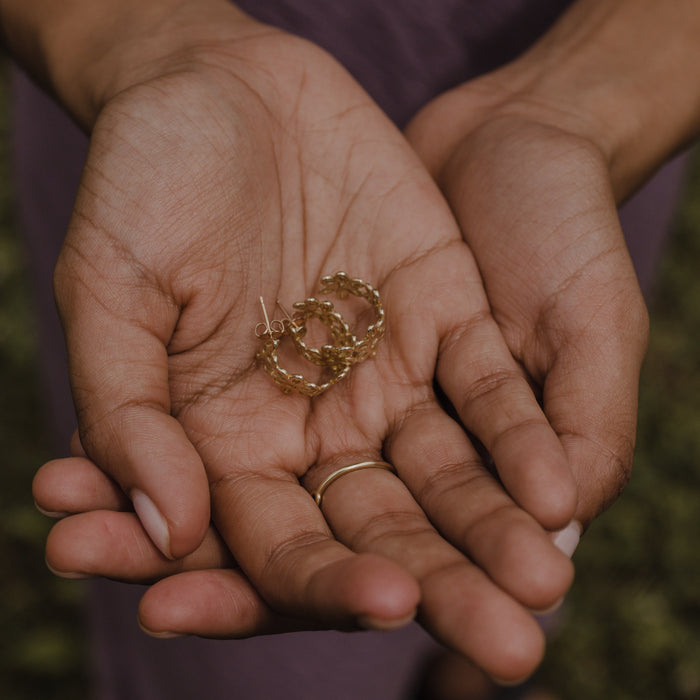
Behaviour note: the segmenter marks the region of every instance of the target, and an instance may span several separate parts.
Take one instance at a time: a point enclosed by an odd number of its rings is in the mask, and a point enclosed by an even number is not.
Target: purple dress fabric
[[[416,625],[394,633],[301,633],[228,642],[191,639],[162,641],[151,639],[138,630],[134,616],[141,589],[111,582],[96,582],[89,587],[88,615],[96,673],[96,696],[102,700],[179,698],[295,700],[320,698],[378,700],[409,699],[424,657],[436,646]],[[430,0],[324,2],[320,0],[280,0],[262,3],[246,0],[239,5],[258,18],[315,41],[337,57],[400,127],[430,98],[455,85],[512,59],[542,33],[568,3],[563,0]],[[14,164],[20,219],[28,243],[41,336],[41,362],[49,418],[63,454],[74,425],[60,325],[53,306],[50,276],[67,224],[88,142],[59,109],[18,71],[14,81]],[[643,288],[648,291],[682,177],[682,164],[679,160],[668,167],[623,209],[622,220]]]

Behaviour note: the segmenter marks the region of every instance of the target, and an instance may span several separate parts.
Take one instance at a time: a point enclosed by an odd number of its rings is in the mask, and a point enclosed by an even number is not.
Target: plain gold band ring
[[[367,461],[346,466],[338,469],[329,475],[316,489],[311,492],[311,495],[320,509],[323,495],[327,488],[336,480],[349,473],[363,469],[374,468],[382,469],[395,472],[394,467],[389,463],[381,461]]]

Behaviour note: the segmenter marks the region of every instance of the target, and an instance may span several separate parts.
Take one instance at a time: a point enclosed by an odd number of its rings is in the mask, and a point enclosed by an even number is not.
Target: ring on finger
[[[311,495],[320,509],[324,493],[331,484],[343,476],[352,472],[364,469],[372,468],[376,468],[390,471],[395,473],[395,468],[391,464],[381,461],[367,461],[353,464],[337,469],[324,479],[318,487],[311,492]]]

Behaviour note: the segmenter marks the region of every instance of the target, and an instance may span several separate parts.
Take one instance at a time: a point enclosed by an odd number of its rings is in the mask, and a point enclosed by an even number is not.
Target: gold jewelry
[[[345,377],[353,364],[363,361],[374,355],[378,343],[385,334],[385,316],[379,292],[370,285],[359,278],[350,278],[344,271],[322,278],[320,292],[325,294],[334,293],[341,299],[350,294],[366,299],[372,306],[376,316],[375,320],[368,328],[363,339],[358,341],[339,312],[335,310],[332,302],[319,300],[313,297],[294,304],[294,316],[290,315],[278,300],[278,304],[287,317],[282,321],[269,319],[262,296],[260,300],[266,322],[256,324],[255,334],[265,341],[257,356],[264,369],[284,393],[296,392],[309,397],[317,396]],[[307,361],[330,370],[332,376],[326,382],[319,384],[306,380],[301,374],[291,374],[279,366],[277,351],[282,338],[286,335],[290,337],[298,353]],[[303,339],[307,332],[306,321],[311,318],[318,318],[330,331],[333,343],[324,345],[320,349],[307,346]]]
[[[387,470],[395,473],[395,468],[389,463],[381,461],[366,461],[339,468],[328,476],[316,489],[311,492],[311,494],[319,508],[321,507],[323,495],[327,488],[335,481],[346,474],[356,471],[369,468],[377,468]]]
[[[306,346],[302,339],[306,331],[305,326],[292,332],[292,338],[299,353],[313,363],[329,367],[338,367],[363,361],[374,355],[378,343],[385,334],[385,315],[379,292],[369,284],[358,278],[351,278],[342,270],[334,275],[324,276],[321,280],[320,294],[334,294],[342,300],[350,294],[366,299],[374,308],[376,319],[368,328],[363,339],[359,341],[352,334],[351,342],[344,344],[324,345],[320,350]],[[337,314],[331,302],[326,301],[322,302],[314,298],[310,298],[302,302],[295,303],[294,308],[304,313],[315,310],[318,304],[329,314]],[[317,316],[323,321],[322,315]],[[324,322],[329,325],[327,318]]]
[[[294,303],[295,312],[289,333],[297,351],[304,359],[318,366],[328,367],[332,369],[341,367],[350,366],[350,362],[335,362],[332,357],[332,351],[337,348],[353,348],[357,341],[340,313],[335,310],[331,301],[320,301],[315,298],[309,298],[304,301]],[[318,349],[307,346],[303,340],[307,330],[305,322],[311,318],[317,318],[329,329],[335,344],[327,344]]]
[[[362,361],[374,355],[378,343],[383,337],[385,333],[385,315],[379,292],[369,284],[358,278],[350,278],[346,273],[341,271],[334,275],[324,276],[321,280],[320,294],[334,294],[340,299],[344,299],[350,294],[367,300],[373,306],[376,316],[375,321],[369,325],[363,339],[355,342],[353,349],[337,348],[338,358],[343,358],[352,364]]]
[[[292,374],[280,366],[277,351],[284,335],[293,335],[297,327],[297,317],[290,320],[269,322],[266,316],[267,330],[262,332],[262,337],[266,339],[258,353],[257,357],[264,369],[286,395],[293,391],[307,397],[311,398],[322,393],[346,376],[350,370],[350,365],[330,367],[331,375],[329,379],[320,384],[307,380],[302,374]],[[342,341],[346,339],[342,332],[344,327],[348,336],[352,336],[344,323],[337,323],[337,319],[324,314],[318,316],[321,321],[330,328],[332,336]],[[303,324],[304,320],[303,316],[298,323]],[[335,321],[337,325],[332,325],[331,321]],[[281,327],[281,332],[276,330]],[[280,326],[274,326],[275,322]]]
[[[285,331],[285,326],[284,321],[274,320],[270,321],[262,295],[259,298],[265,321],[258,323],[255,327],[255,333],[258,338],[279,338]]]

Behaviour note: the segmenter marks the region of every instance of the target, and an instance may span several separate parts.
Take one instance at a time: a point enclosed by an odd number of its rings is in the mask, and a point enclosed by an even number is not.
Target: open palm
[[[492,318],[476,265],[439,191],[406,142],[351,78],[320,49],[280,33],[261,28],[240,40],[207,45],[119,93],[106,105],[93,131],[90,154],[56,277],[57,295],[67,337],[81,441],[87,455],[129,495],[153,541],[170,558],[194,557],[191,569],[216,565],[222,549],[206,533],[210,518],[257,594],[277,612],[331,625],[395,626],[418,611],[427,629],[498,677],[516,679],[530,672],[543,652],[540,630],[522,606],[545,609],[563,594],[571,581],[571,563],[552,546],[544,528],[564,527],[573,513],[575,494],[563,451]],[[259,297],[288,304],[316,292],[320,277],[342,269],[378,287],[387,313],[387,330],[374,358],[355,366],[347,378],[316,399],[284,394],[256,364]],[[118,514],[101,511],[68,518],[54,529],[48,557],[57,570],[102,573],[128,579],[162,576],[175,570],[134,530],[131,552],[114,545],[129,526]],[[223,636],[249,633],[226,606],[240,580],[238,573],[222,569],[172,576],[154,587],[142,618],[150,629]],[[307,493],[335,469],[354,462],[380,459],[391,461],[398,475],[372,468],[342,478],[328,490],[321,512]],[[484,466],[463,427],[484,443],[508,492]],[[342,311],[359,329],[371,319],[368,307],[356,303]],[[432,384],[437,370],[442,390],[456,408],[461,425],[442,408]],[[67,507],[39,494],[38,501],[53,511]],[[83,459],[62,466],[86,468]]]

